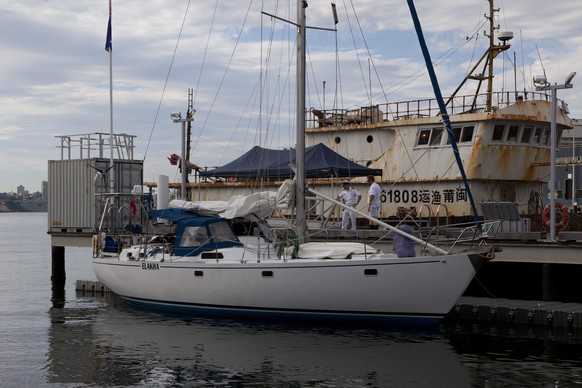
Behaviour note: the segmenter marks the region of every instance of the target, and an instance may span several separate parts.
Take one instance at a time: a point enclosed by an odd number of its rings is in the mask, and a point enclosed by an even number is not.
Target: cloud
[[[296,12],[294,2],[255,2],[249,1],[187,2],[113,0],[113,114],[115,131],[136,135],[135,157],[146,157],[144,178],[162,173],[174,178],[177,172],[165,158],[180,149],[180,127],[169,120],[170,111],[186,109],[189,87],[194,90],[194,103],[197,110],[193,133],[196,137],[193,163],[211,166],[228,162],[261,141],[265,146],[289,147],[294,141],[290,131],[294,107],[290,94],[295,89],[292,67],[279,67],[278,61],[294,53],[294,43],[287,43],[294,28],[260,15],[261,10],[294,20]],[[0,191],[14,191],[20,183],[32,191],[40,189],[40,182],[47,179],[47,160],[60,158],[57,135],[109,132],[109,54],[104,50],[108,13],[107,1],[0,1],[0,107]],[[358,17],[338,3],[338,32],[309,30],[308,105],[331,107],[335,103],[344,107],[366,103],[371,98],[377,102],[433,97],[406,2],[361,0],[353,3]],[[577,23],[582,13],[577,0],[550,2],[539,0],[520,0],[495,4],[502,9],[495,23],[514,33],[513,47],[499,66],[495,83],[513,83],[513,57],[517,58],[520,87],[545,68],[548,78],[559,82],[578,66],[582,58],[582,38]],[[416,6],[444,94],[453,90],[486,45],[483,14],[488,11],[488,1],[436,2],[416,0]],[[309,26],[333,27],[329,3],[311,1],[307,10]],[[582,88],[575,87],[559,95],[568,101],[573,117],[582,115]],[[272,46],[260,43],[268,40],[270,24],[275,23]],[[262,97],[259,91],[259,76],[266,85]],[[276,99],[275,93],[288,97]]]

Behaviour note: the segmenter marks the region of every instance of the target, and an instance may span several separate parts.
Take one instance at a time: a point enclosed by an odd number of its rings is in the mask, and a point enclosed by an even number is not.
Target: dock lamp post
[[[551,155],[551,163],[550,180],[548,190],[548,196],[550,200],[550,241],[556,241],[556,221],[555,204],[556,182],[556,163],[555,159],[557,136],[556,120],[557,112],[557,89],[568,89],[573,87],[571,82],[576,75],[576,72],[572,72],[568,76],[563,84],[550,84],[547,80],[546,76],[534,76],[533,81],[536,86],[536,91],[551,91],[552,104],[551,107],[551,137],[550,141]]]
[[[181,123],[181,174],[181,199],[186,201],[186,179],[187,175],[186,164],[186,122],[191,122],[196,111],[192,110],[193,111],[189,111],[186,118],[182,118],[181,112],[171,112],[171,118],[174,123]]]

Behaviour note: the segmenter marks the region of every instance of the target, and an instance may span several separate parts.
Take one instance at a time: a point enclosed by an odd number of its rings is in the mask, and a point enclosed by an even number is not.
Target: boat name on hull
[[[159,270],[159,263],[144,262],[141,266],[141,269],[146,270]]]

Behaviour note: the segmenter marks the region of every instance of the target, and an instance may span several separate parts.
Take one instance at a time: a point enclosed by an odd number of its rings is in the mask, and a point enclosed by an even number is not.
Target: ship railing
[[[97,132],[93,133],[54,136],[60,140],[59,150],[60,148],[61,160],[68,160],[77,158],[84,159],[88,159],[94,157],[101,158],[105,158],[107,152],[113,152],[116,159],[133,160],[134,156],[134,140],[136,136],[123,133],[119,134],[115,134]],[[74,155],[78,152],[78,156]]]
[[[440,115],[440,110],[436,99],[422,99],[392,102],[346,109],[326,109],[320,110],[312,108],[307,112],[306,119],[307,128],[317,128],[367,125],[390,121],[419,118],[434,117]],[[488,93],[473,95],[455,96],[448,99],[447,111],[450,115],[483,112],[487,111]],[[536,100],[550,101],[551,96],[541,92],[505,91],[491,93],[492,110],[497,110],[523,101]]]

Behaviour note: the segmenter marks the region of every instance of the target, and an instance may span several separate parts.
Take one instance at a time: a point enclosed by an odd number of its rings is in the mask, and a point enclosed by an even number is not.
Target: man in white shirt
[[[375,178],[371,175],[367,177],[367,181],[370,185],[368,193],[368,211],[370,216],[378,220],[380,205],[381,207],[381,194],[382,190],[379,184],[375,182]],[[379,225],[370,220],[370,229],[378,229]]]
[[[343,185],[343,189],[335,200],[342,200],[342,202],[351,207],[356,207],[359,203],[362,197],[358,190],[352,187],[349,181],[345,181],[341,184]],[[347,229],[350,222],[351,222],[351,229],[356,231],[356,213],[352,210],[344,207],[341,229]]]

